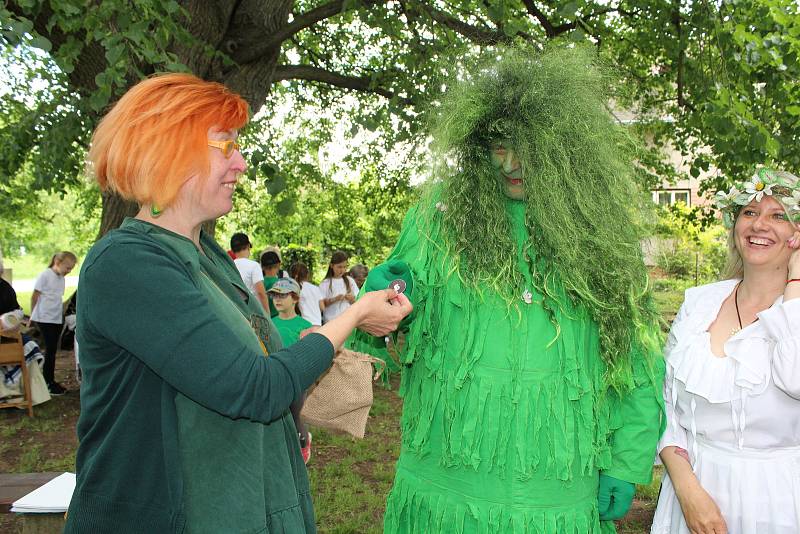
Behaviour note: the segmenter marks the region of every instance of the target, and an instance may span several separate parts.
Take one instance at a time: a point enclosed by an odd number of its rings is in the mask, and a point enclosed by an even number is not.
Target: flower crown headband
[[[800,184],[797,177],[787,172],[762,167],[756,171],[750,180],[733,186],[729,192],[718,191],[714,199],[714,204],[722,212],[724,225],[729,228],[733,226],[739,210],[754,200],[759,202],[767,195],[772,197],[782,205],[790,221],[800,224]]]

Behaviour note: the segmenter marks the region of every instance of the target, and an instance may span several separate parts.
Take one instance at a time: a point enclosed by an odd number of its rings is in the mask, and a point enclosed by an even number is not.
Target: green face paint
[[[490,157],[492,165],[496,172],[496,175],[503,185],[505,195],[514,200],[524,200],[524,192],[521,165],[516,153],[509,140],[495,140],[490,143]]]

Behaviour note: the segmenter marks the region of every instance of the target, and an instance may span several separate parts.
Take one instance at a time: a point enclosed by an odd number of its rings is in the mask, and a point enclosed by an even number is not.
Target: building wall
[[[681,200],[686,199],[690,207],[710,205],[712,203],[711,196],[701,196],[699,192],[700,183],[705,179],[718,173],[718,169],[710,168],[708,172],[703,172],[695,179],[689,174],[690,166],[672,144],[661,147],[665,157],[677,171],[689,178],[672,183],[665,180],[660,187],[651,191],[654,203],[663,203],[668,199],[671,204],[677,199]],[[613,115],[620,124],[627,125],[635,123],[639,121],[636,111],[618,108],[612,100],[610,107]],[[670,122],[672,120],[668,117],[663,120]]]

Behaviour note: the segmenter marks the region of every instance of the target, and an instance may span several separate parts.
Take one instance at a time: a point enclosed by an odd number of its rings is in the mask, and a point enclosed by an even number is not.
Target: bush
[[[293,263],[302,262],[308,267],[310,280],[314,280],[314,269],[318,254],[316,250],[312,247],[291,243],[281,248],[282,260],[282,266],[287,271]]]
[[[655,258],[656,265],[667,275],[683,279],[693,279],[696,284],[707,283],[719,279],[725,264],[727,254],[726,231],[720,223],[703,226],[696,216],[696,211],[679,204],[660,211],[656,232],[658,240],[656,247]]]

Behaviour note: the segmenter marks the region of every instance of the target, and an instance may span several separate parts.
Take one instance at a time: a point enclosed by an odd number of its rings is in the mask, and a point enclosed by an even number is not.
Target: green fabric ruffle
[[[598,328],[585,309],[575,303],[556,279],[548,279],[546,293],[537,286],[543,260],[532,256],[524,220],[524,204],[508,200],[507,210],[514,230],[518,262],[525,284],[515,289],[520,299],[511,304],[492,291],[474,289],[460,279],[440,236],[441,203],[422,204],[408,213],[399,241],[390,258],[406,261],[413,271],[415,288],[411,298],[415,308],[400,361],[404,364],[400,393],[404,399],[401,454],[395,484],[389,498],[385,521],[386,532],[613,532],[613,524],[601,526],[596,509],[598,471],[613,467],[612,436],[623,425],[624,399],[605,385],[606,365],[599,357]],[[647,364],[630,371],[634,381],[647,389],[655,407],[661,384]],[[458,497],[460,490],[474,487],[475,491]]]

